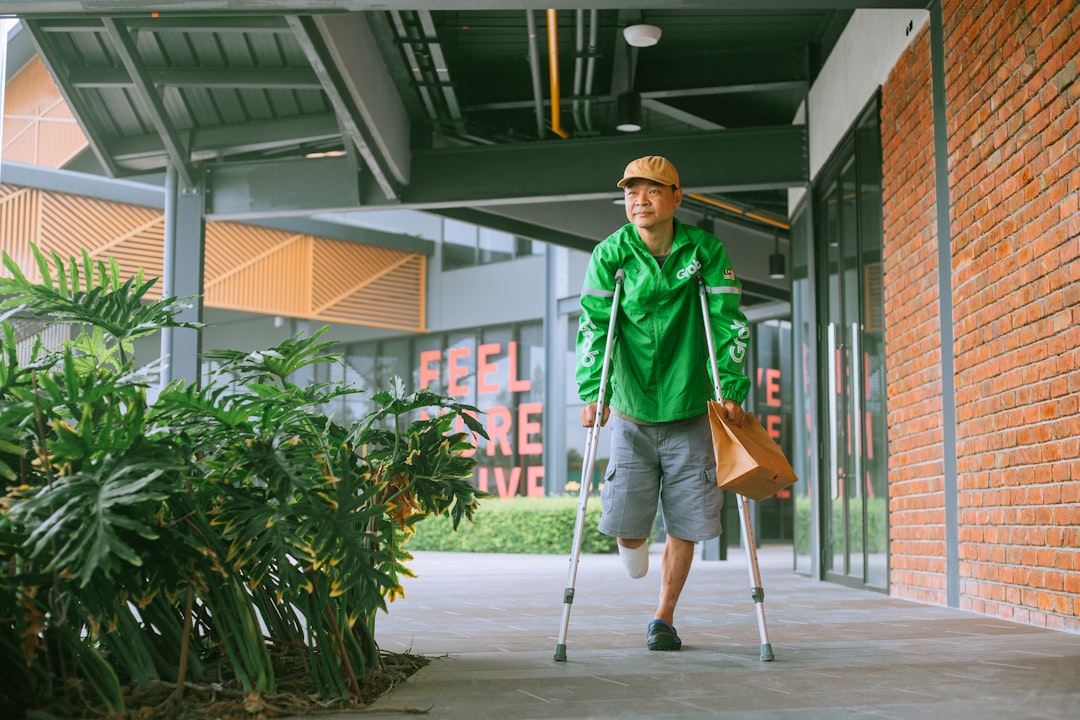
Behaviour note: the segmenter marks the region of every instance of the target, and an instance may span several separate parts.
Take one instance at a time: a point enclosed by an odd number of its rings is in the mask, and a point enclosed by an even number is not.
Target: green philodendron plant
[[[304,648],[305,671],[323,698],[359,697],[361,682],[381,665],[373,630],[376,613],[402,592],[400,578],[410,575],[404,543],[419,520],[437,514],[471,522],[482,495],[470,485],[474,436],[487,437],[472,408],[426,390],[409,394],[400,379],[370,397],[377,409],[350,427],[339,424],[323,410],[335,397],[364,391],[337,383],[298,384],[290,379],[317,364],[339,361],[319,339],[325,329],[259,352],[219,351],[205,354],[217,367],[198,387],[175,381],[148,400],[158,381],[158,365],[135,366],[132,340],[168,327],[199,328],[174,319],[187,299],[145,300],[154,281],[120,280],[117,263],[51,259],[32,247],[41,281],[31,281],[7,254],[0,286],[3,349],[0,353],[0,604],[0,676],[12,680],[6,701],[29,707],[75,689],[109,715],[125,713],[124,686],[174,682],[178,700],[186,683],[202,681],[211,663],[250,698],[275,692],[275,657],[282,648]],[[12,317],[15,313],[73,327],[72,338],[49,349],[38,340],[20,362]]]

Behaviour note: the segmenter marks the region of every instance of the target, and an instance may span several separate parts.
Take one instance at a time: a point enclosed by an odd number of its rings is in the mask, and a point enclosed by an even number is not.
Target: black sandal
[[[658,651],[676,651],[681,649],[681,641],[674,627],[663,620],[659,619],[655,619],[649,623],[647,630],[647,646],[649,650]]]

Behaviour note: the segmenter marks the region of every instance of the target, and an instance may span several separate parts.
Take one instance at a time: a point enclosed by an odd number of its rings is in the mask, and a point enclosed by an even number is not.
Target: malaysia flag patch
[[[723,276],[725,280],[735,280],[735,275],[733,269],[728,268],[723,271]]]

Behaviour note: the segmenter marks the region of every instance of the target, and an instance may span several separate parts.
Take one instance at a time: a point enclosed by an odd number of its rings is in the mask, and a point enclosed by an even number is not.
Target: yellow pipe
[[[787,230],[790,230],[790,224],[755,212],[747,211],[737,206],[727,203],[702,195],[694,193],[687,193],[687,197],[712,206],[720,208],[729,212],[747,217],[763,223]]]
[[[561,127],[561,113],[559,103],[559,75],[558,52],[557,21],[557,10],[548,8],[547,13],[548,43],[549,66],[551,104],[551,117],[552,131],[561,138],[568,138],[570,134]]]

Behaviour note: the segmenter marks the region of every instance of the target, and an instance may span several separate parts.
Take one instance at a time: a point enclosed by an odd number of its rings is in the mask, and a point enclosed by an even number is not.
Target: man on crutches
[[[601,495],[600,532],[616,537],[620,556],[630,578],[641,578],[649,571],[648,540],[659,502],[667,537],[661,564],[661,593],[654,617],[646,626],[646,645],[650,650],[677,651],[683,645],[673,623],[676,606],[688,576],[698,542],[720,536],[723,493],[716,485],[714,452],[707,407],[714,394],[702,309],[707,305],[723,405],[732,424],[741,425],[749,381],[743,369],[749,335],[748,323],[739,308],[740,286],[723,245],[712,233],[680,222],[673,216],[683,197],[677,170],[665,157],[647,156],[630,162],[617,186],[624,189],[625,209],[629,223],[601,242],[593,251],[583,285],[577,348],[577,380],[581,399],[586,403],[580,416],[584,427],[608,423],[610,411],[612,446]],[[600,404],[602,364],[599,354],[610,344],[609,401]],[[614,306],[616,272],[621,271],[622,301]],[[699,276],[707,287],[708,303],[698,304]],[[609,326],[618,332],[614,343],[606,343]]]

